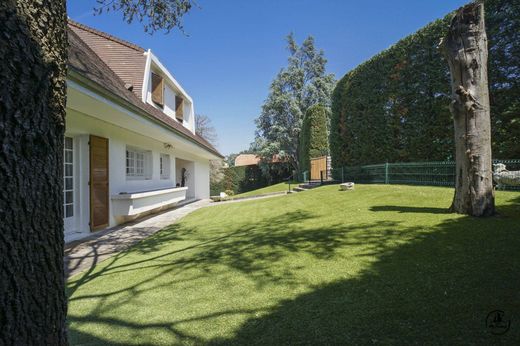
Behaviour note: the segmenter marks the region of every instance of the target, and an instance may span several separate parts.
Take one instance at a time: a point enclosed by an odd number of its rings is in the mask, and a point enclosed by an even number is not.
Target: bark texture
[[[1,0],[0,5],[0,53],[0,167],[0,345],[67,345],[65,322],[66,312],[66,298],[64,289],[62,184],[63,180],[63,142],[66,94],[66,15],[65,0]]]
[[[488,50],[484,19],[484,4],[471,3],[458,10],[451,23],[449,31],[443,45],[450,69],[452,88],[452,101],[450,109],[454,119],[454,128],[456,152],[456,183],[455,194],[451,209],[455,212],[475,216],[486,216],[493,215],[495,211],[494,194],[492,179],[491,130],[487,63],[488,65]]]

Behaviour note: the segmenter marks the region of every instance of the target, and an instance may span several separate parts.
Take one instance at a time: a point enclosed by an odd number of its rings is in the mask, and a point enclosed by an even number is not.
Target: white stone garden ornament
[[[354,188],[355,184],[352,182],[348,182],[340,184],[340,187],[342,191],[353,190],[354,190]]]

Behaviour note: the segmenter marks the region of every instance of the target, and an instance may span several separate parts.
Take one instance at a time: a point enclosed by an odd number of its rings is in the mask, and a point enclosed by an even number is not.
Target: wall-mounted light
[[[163,144],[165,149],[167,150],[171,150],[173,149],[173,145],[169,143],[165,143]]]

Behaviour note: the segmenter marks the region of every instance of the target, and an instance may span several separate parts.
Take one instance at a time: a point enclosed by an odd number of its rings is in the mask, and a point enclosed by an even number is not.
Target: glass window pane
[[[67,176],[72,176],[73,174],[73,166],[70,164],[66,164],[65,167],[65,171],[64,175]]]
[[[73,203],[73,192],[71,191],[67,191],[65,194],[65,202],[66,204],[70,204]]]
[[[70,151],[66,150],[65,153],[65,160],[63,160],[67,163],[72,163],[73,159],[73,155],[72,151]]]
[[[73,188],[73,179],[71,178],[65,178],[65,189],[68,190],[72,190]]]
[[[65,217],[72,217],[73,215],[73,205],[66,205],[65,208]]]
[[[72,149],[73,147],[73,141],[71,137],[65,137],[64,147],[67,149]]]

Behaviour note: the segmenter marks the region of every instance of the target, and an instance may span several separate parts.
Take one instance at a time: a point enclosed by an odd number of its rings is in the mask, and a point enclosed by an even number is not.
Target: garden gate
[[[310,172],[311,170],[310,180],[326,180],[328,177],[328,157],[326,156],[320,156],[322,157],[312,158],[310,160],[310,168],[311,166]]]

